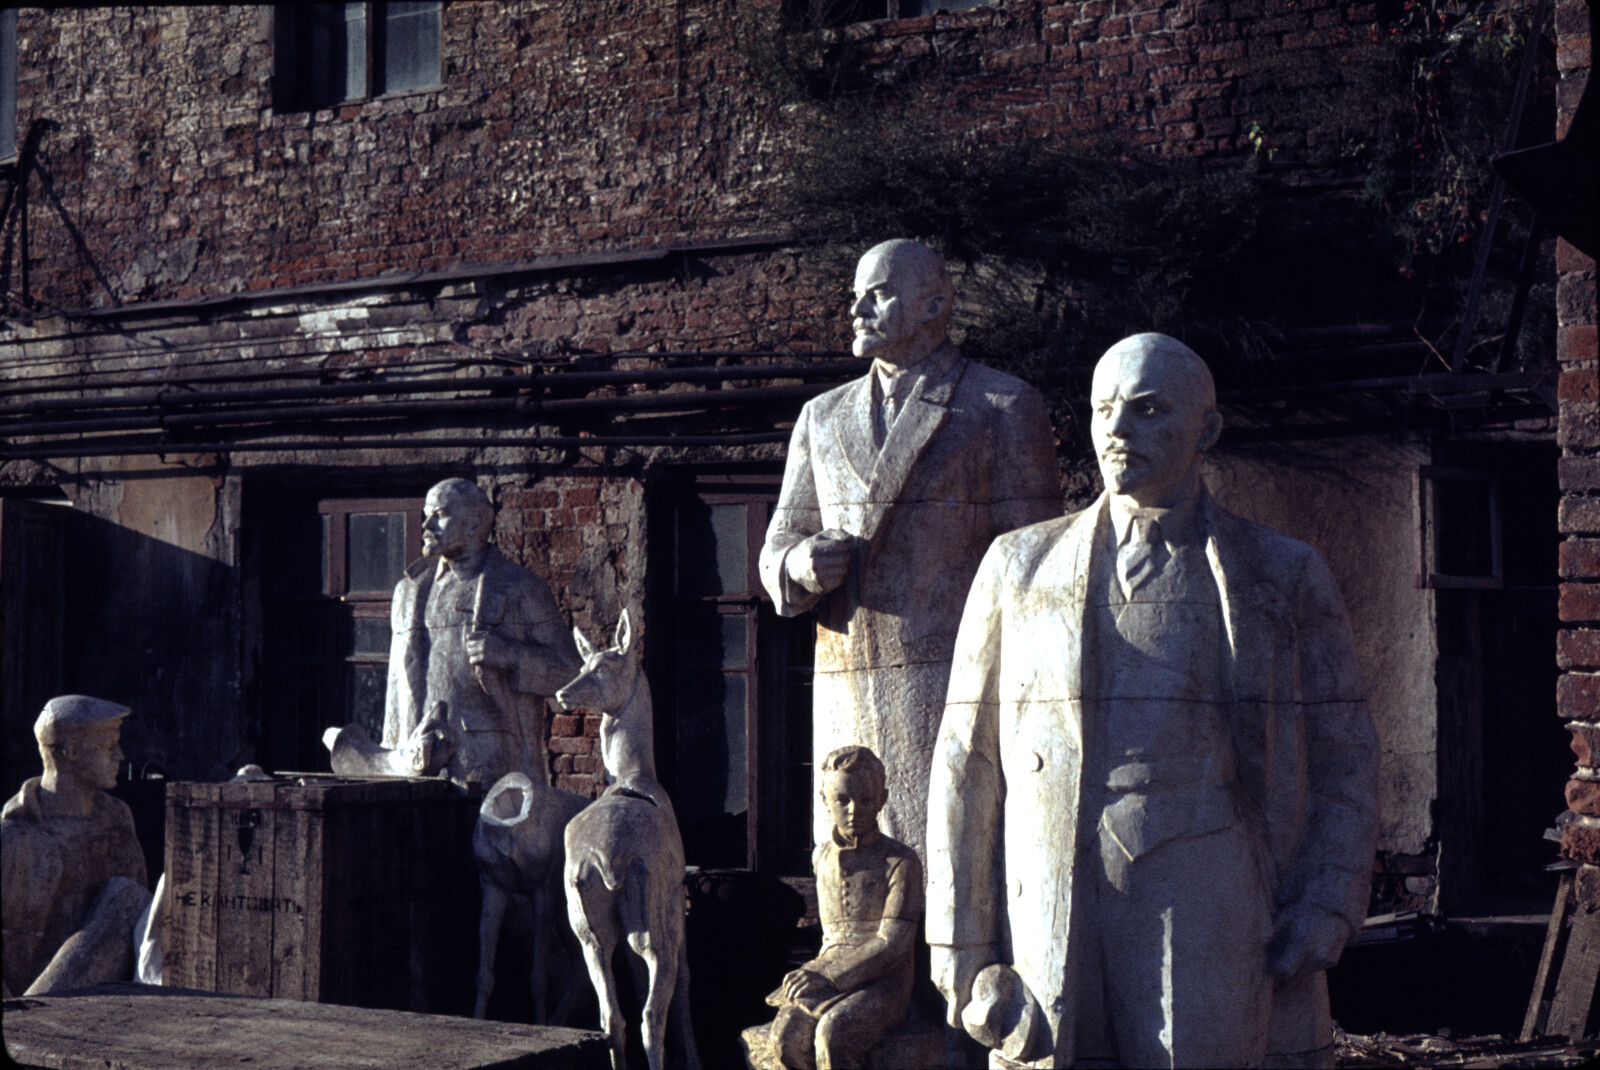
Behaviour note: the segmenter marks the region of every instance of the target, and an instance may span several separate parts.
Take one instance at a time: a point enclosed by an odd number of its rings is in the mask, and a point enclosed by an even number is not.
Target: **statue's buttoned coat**
[[[1039,1002],[1055,1039],[1051,1065],[1070,1065],[1075,1031],[1071,915],[1086,737],[1094,732],[1094,658],[1084,651],[1086,599],[1101,527],[1108,500],[1104,495],[1088,510],[1000,536],[984,558],[965,608],[932,769],[928,842],[928,942],[948,948],[992,948],[996,959],[1012,963]],[[1358,930],[1365,916],[1375,832],[1375,735],[1362,695],[1352,639],[1333,580],[1316,552],[1298,541],[1225,512],[1201,492],[1206,555],[1221,596],[1227,640],[1230,729],[1247,823],[1261,838],[1279,911],[1299,904],[1324,908]],[[1328,1042],[1326,984],[1319,972],[1275,992],[1268,1052],[1308,1051]]]
[[[995,535],[1060,514],[1060,488],[1049,421],[1041,395],[1021,380],[967,360],[949,343],[932,354],[878,449],[874,444],[872,372],[806,403],[793,432],[781,494],[760,558],[760,575],[780,614],[791,617],[815,607],[818,622],[813,695],[815,756],[850,743],[872,747],[886,764],[891,797],[880,819],[886,833],[922,851],[928,766],[943,701],[956,631],[969,583]],[[811,593],[787,577],[784,561],[799,542],[832,527],[858,537],[845,585],[824,595]],[[825,842],[832,824],[819,806],[814,824],[817,843]]]

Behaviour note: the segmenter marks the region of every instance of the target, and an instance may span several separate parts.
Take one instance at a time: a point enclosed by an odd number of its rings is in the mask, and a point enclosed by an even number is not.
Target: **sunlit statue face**
[[[849,771],[833,771],[825,774],[822,787],[823,799],[835,826],[848,841],[857,842],[870,837],[878,831],[877,818],[886,800],[876,777],[869,771],[860,768]]]
[[[1174,340],[1157,335],[1139,335],[1118,344],[1106,353],[1095,369],[1091,391],[1091,434],[1105,486],[1113,494],[1128,496],[1141,506],[1170,506],[1197,478],[1202,457],[1221,431],[1221,417],[1214,410],[1214,392],[1209,383],[1209,373]]]
[[[884,243],[868,251],[859,262],[854,284],[855,300],[851,307],[852,325],[855,333],[852,348],[856,356],[873,358],[897,366],[911,365],[932,351],[944,337],[943,320],[947,298],[936,277],[942,274],[942,265],[933,251],[908,243]]]
[[[425,497],[422,539],[425,556],[441,556],[450,560],[469,557],[483,548],[487,540],[486,523],[482,506],[474,503],[465,494],[434,486]]]
[[[60,761],[81,785],[106,790],[116,787],[119,769],[124,757],[120,744],[121,722],[117,719],[86,726],[73,731],[62,746]]]

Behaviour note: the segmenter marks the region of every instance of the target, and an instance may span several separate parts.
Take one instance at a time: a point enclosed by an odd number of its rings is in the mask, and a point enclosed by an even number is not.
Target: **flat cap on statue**
[[[97,723],[121,719],[131,713],[131,708],[111,701],[82,695],[67,695],[53,698],[46,703],[34,726],[34,734],[39,742],[45,744],[56,743],[61,732],[81,729]]]

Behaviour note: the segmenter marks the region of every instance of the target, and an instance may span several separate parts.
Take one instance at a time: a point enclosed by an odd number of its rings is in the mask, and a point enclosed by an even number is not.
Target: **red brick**
[[[1560,851],[1563,857],[1591,865],[1600,862],[1600,829],[1579,824],[1575,821],[1562,828]]]
[[[1561,371],[1558,382],[1558,399],[1565,401],[1582,401],[1593,402],[1600,399],[1600,370],[1593,368]]]
[[[1600,631],[1585,629],[1565,629],[1557,633],[1557,664],[1563,669],[1600,669]]]
[[[1575,812],[1588,816],[1600,817],[1600,782],[1574,778],[1568,780],[1565,790],[1565,796],[1567,807]]]
[[[1567,672],[1557,679],[1557,714],[1564,719],[1591,720],[1600,719],[1600,678],[1593,674]]]
[[[592,753],[593,741],[586,737],[563,737],[561,738],[551,738],[549,748],[553,753],[562,754],[582,755]]]
[[[1564,534],[1600,534],[1600,499],[1564,497],[1558,508],[1558,530]]]
[[[582,735],[582,718],[578,716],[569,714],[557,714],[552,719],[550,733],[552,737],[576,737]]]
[[[1590,767],[1600,766],[1600,725],[1578,722],[1572,722],[1566,726],[1571,734],[1570,745],[1578,765]]]
[[[1600,489],[1600,458],[1592,457],[1566,456],[1558,460],[1558,476],[1561,491],[1583,491]]]
[[[1561,577],[1571,579],[1591,579],[1600,577],[1600,539],[1588,538],[1572,538],[1561,543],[1559,549],[1559,569]]]
[[[1600,346],[1597,346],[1597,326],[1593,323],[1587,324],[1567,324],[1558,328],[1557,337],[1557,350],[1558,358],[1561,362],[1568,363],[1600,359]]]

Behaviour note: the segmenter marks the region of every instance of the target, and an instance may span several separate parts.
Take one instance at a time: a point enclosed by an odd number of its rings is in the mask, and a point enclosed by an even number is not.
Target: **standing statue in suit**
[[[1050,427],[1040,393],[1018,379],[965,360],[946,335],[954,294],[941,257],[917,241],[897,240],[875,246],[861,258],[855,280],[854,353],[875,358],[867,375],[815,398],[804,407],[793,433],[782,490],[759,561],[763,583],[784,617],[817,609],[813,753],[819,757],[852,743],[874,749],[886,767],[890,795],[880,817],[885,832],[922,854],[932,745],[943,705],[957,626],[968,586],[990,541],[1003,532],[1061,514],[1060,488]],[[819,805],[813,822],[817,843],[828,843],[832,819]]]
[[[425,498],[423,533],[424,557],[410,566],[395,588],[391,610],[392,638],[382,748],[397,750],[418,745],[415,737],[443,731],[456,745],[445,768],[452,780],[489,787],[509,772],[523,772],[548,785],[550,778],[545,753],[545,699],[578,673],[581,663],[555,600],[544,580],[506,558],[488,541],[493,526],[494,508],[476,483],[455,477],[433,486]]]
[[[1094,371],[1092,432],[1107,492],[1087,510],[1000,537],[983,560],[964,612],[932,774],[927,931],[936,981],[948,1000],[950,1019],[992,1049],[991,1066],[1333,1066],[1325,974],[1364,919],[1375,834],[1375,735],[1362,695],[1352,638],[1332,578],[1314,549],[1217,508],[1200,477],[1201,458],[1221,432],[1210,371],[1193,351],[1165,335],[1142,334],[1113,346]]]

